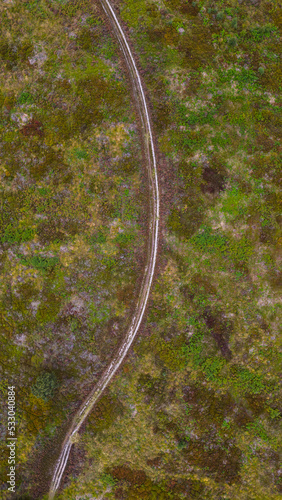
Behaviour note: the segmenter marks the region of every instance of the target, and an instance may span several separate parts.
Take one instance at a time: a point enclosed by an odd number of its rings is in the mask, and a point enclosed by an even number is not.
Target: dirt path
[[[105,13],[109,20],[124,56],[125,62],[127,66],[131,77],[132,85],[141,122],[141,131],[145,147],[146,166],[147,170],[149,185],[150,215],[148,245],[148,256],[139,295],[132,320],[128,329],[124,336],[122,344],[98,382],[81,406],[74,417],[72,423],[63,443],[60,455],[56,463],[49,492],[49,500],[53,499],[60,486],[62,478],[68,459],[73,442],[75,436],[95,404],[121,365],[135,338],[141,324],[147,304],[155,268],[156,262],[159,232],[159,212],[160,208],[158,180],[156,164],[156,158],[154,142],[149,114],[144,91],[138,70],[131,51],[123,31],[112,7],[108,0],[100,0]]]

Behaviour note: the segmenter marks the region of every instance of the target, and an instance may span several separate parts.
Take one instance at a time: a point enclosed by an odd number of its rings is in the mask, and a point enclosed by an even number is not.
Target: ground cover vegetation
[[[171,194],[164,215],[164,243],[161,256],[161,270],[154,285],[144,331],[136,343],[129,358],[88,419],[86,427],[74,447],[84,453],[79,467],[69,472],[60,495],[61,500],[95,498],[131,500],[175,499],[276,500],[281,497],[281,392],[279,378],[281,343],[278,335],[281,285],[281,212],[279,195],[281,154],[281,51],[282,9],[277,2],[261,0],[240,1],[116,0],[115,5],[130,37],[146,83],[159,150],[168,172],[163,195]],[[126,321],[136,275],[132,270],[143,251],[139,195],[142,185],[138,168],[141,155],[128,91],[116,48],[93,1],[46,1],[10,2],[1,7],[4,20],[1,47],[2,161],[1,249],[3,350],[1,354],[2,392],[15,380],[19,396],[19,438],[21,491],[32,494],[29,472],[35,451],[52,437],[76,400],[92,385],[96,369],[107,361],[107,354]],[[23,36],[22,26],[29,26],[30,33]]]
[[[278,500],[281,496],[281,391],[279,377],[281,362],[281,341],[279,337],[279,314],[281,310],[281,216],[280,190],[281,140],[281,51],[282,9],[275,1],[147,0],[116,0],[114,4],[126,28],[139,61],[148,92],[159,149],[168,171],[166,186],[171,202],[165,211],[164,247],[161,254],[162,269],[154,286],[143,335],[137,340],[130,358],[95,409],[78,444],[85,452],[84,468],[71,474],[61,494],[60,499],[102,497],[109,499],[170,499]]]
[[[93,385],[121,339],[138,289],[139,270],[145,257],[146,209],[145,171],[142,167],[142,153],[130,93],[120,61],[118,49],[93,2],[21,1],[1,2],[0,69],[0,156],[1,179],[0,210],[0,323],[1,347],[0,360],[1,382],[1,498],[8,498],[7,485],[8,449],[6,445],[6,399],[8,385],[16,386],[17,422],[17,491],[38,498],[34,488],[41,479],[33,475],[34,467],[48,443],[57,442],[59,429]]]

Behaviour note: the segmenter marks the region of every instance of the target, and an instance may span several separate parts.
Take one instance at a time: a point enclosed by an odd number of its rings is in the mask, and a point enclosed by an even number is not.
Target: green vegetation
[[[34,384],[31,388],[31,392],[37,397],[43,399],[43,401],[47,401],[52,398],[54,397],[56,388],[58,387],[58,382],[55,375],[52,373],[48,372],[44,372],[38,376]]]
[[[13,243],[20,243],[32,240],[34,236],[34,230],[31,228],[15,228],[12,224],[8,224],[6,227],[1,239],[2,242]]]
[[[17,386],[18,472],[18,495],[27,493],[34,497],[35,480],[33,463],[40,461],[45,447],[58,442],[57,432],[65,422],[74,404],[99,376],[99,371],[109,360],[127,325],[129,312],[136,295],[137,271],[145,243],[143,235],[146,223],[144,197],[139,188],[142,169],[142,151],[136,128],[134,108],[131,104],[129,88],[120,66],[117,46],[101,18],[97,5],[89,1],[16,1],[1,4],[0,83],[0,259],[1,289],[0,300],[1,350],[0,360],[1,378]],[[7,461],[6,450],[1,459],[1,479],[6,483]],[[6,397],[0,401],[5,406]]]
[[[124,500],[182,499],[277,500],[281,497],[281,391],[279,383],[281,360],[278,331],[280,306],[281,203],[279,198],[281,154],[281,56],[282,10],[276,1],[166,0],[162,2],[124,0],[117,3],[145,82],[159,151],[163,238],[160,246],[159,271],[154,282],[146,320],[131,355],[93,411],[76,445],[80,471],[69,476],[60,495],[61,499],[97,497]],[[1,299],[0,303],[2,395],[8,383],[17,380],[20,445],[19,477],[23,479],[18,494],[24,494],[24,483],[32,497],[35,483],[31,466],[47,443],[56,442],[58,430],[78,401],[89,391],[120,341],[136,296],[136,285],[145,249],[146,176],[141,174],[142,157],[129,89],[117,49],[98,4],[88,1],[53,0],[13,1],[0,7],[2,17],[0,95],[1,168],[0,239]],[[45,367],[49,365],[60,385],[54,386]]]
[[[41,272],[46,272],[49,270],[53,269],[59,262],[59,261],[58,257],[43,257],[39,255],[35,255],[28,258],[26,258],[23,256],[19,256],[20,258],[21,263],[29,267],[33,267],[34,268],[43,271]]]
[[[83,472],[76,483],[70,482],[61,495],[64,500],[75,493],[102,495],[110,499],[173,498],[278,500],[281,495],[279,444],[281,440],[279,400],[281,396],[279,385],[280,343],[278,339],[279,287],[279,253],[281,245],[280,213],[277,195],[280,186],[281,142],[280,112],[281,102],[281,8],[274,2],[226,2],[169,0],[162,2],[124,0],[118,4],[120,16],[130,30],[130,39],[139,59],[152,108],[152,116],[159,146],[167,166],[163,188],[163,210],[166,229],[161,258],[161,271],[155,283],[144,332],[134,348],[135,354],[111,386],[111,392],[123,405],[123,413],[108,427],[92,436],[91,425],[82,440],[87,453]],[[102,474],[108,474],[116,480],[107,487],[102,481]],[[123,232],[115,240],[124,240]]]

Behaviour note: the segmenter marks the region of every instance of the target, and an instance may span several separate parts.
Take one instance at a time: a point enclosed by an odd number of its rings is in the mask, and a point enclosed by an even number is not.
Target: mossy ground
[[[16,385],[19,445],[17,462],[19,493],[33,490],[32,467],[35,450],[40,451],[47,439],[53,439],[72,408],[73,402],[80,400],[93,384],[112,354],[124,331],[137,289],[140,261],[146,253],[144,231],[146,225],[145,190],[142,186],[142,154],[129,90],[120,62],[117,47],[93,2],[62,2],[42,0],[5,2],[1,4],[0,85],[0,157],[1,161],[0,246],[1,289],[0,296],[1,350],[0,360],[2,405],[5,405],[7,385]],[[59,383],[55,397],[46,402],[32,394],[31,388],[40,373],[45,370],[55,373]],[[4,442],[1,469],[4,484],[6,484],[7,450]],[[8,492],[0,490],[6,498]]]
[[[144,73],[159,147],[168,165],[172,181],[164,187],[173,194],[165,215],[166,230],[162,272],[154,286],[143,337],[137,343],[131,357],[93,413],[79,442],[87,454],[82,472],[60,494],[61,499],[99,495],[109,499],[173,499],[278,500],[281,496],[281,419],[279,377],[281,343],[279,339],[281,220],[279,195],[281,155],[281,8],[275,1],[168,1],[124,0],[118,3],[122,19],[131,30],[130,35]],[[141,158],[128,89],[119,64],[118,52],[93,2],[44,0],[6,3],[2,8],[1,77],[1,222],[2,226],[0,264],[3,275],[1,304],[3,395],[12,376],[21,389],[18,397],[21,439],[19,444],[21,471],[43,436],[53,435],[82,386],[88,388],[95,374],[96,354],[104,361],[118,339],[109,334],[121,329],[130,306],[138,250],[142,251],[139,165]],[[53,368],[60,383],[60,397],[47,403],[38,400],[23,386],[34,381],[43,367]]]
[[[152,301],[145,328],[147,335],[139,339],[131,358],[111,387],[111,395],[118,397],[124,410],[109,427],[92,436],[90,427],[82,439],[88,453],[83,473],[62,492],[61,498],[66,499],[74,493],[102,495],[109,499],[174,498],[279,500],[281,493],[281,420],[279,379],[280,353],[279,327],[280,297],[281,204],[279,199],[281,155],[281,6],[271,1],[179,1],[122,0],[118,3],[121,19],[130,29],[132,44],[139,58],[152,107],[154,126],[160,149],[168,164],[170,179],[164,188],[170,191],[172,203],[166,210],[166,230],[162,272],[152,290]]]

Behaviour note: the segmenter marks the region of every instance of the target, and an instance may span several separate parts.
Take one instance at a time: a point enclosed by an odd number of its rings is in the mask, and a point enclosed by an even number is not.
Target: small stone
[[[47,58],[47,55],[45,51],[43,51],[41,52],[36,54],[32,57],[28,59],[30,64],[33,65],[33,64],[37,64],[39,67],[43,65]]]

